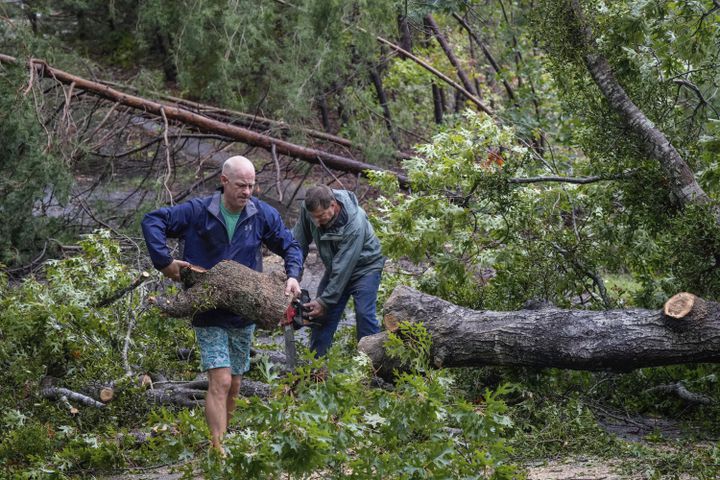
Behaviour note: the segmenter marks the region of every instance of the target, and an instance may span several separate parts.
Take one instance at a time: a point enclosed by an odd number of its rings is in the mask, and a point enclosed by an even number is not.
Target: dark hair
[[[325,185],[318,185],[309,189],[306,193],[304,202],[308,211],[313,212],[317,211],[319,209],[327,209],[335,199],[332,189]]]

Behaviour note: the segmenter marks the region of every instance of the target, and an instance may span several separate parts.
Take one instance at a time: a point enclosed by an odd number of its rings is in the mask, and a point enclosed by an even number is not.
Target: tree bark
[[[208,386],[208,382],[205,377],[204,379],[196,380],[189,382],[158,382],[151,388],[145,391],[145,396],[152,402],[156,404],[169,405],[176,405],[190,408],[204,405]],[[249,397],[256,396],[261,398],[265,398],[269,397],[271,390],[270,386],[264,383],[244,378],[240,385],[239,397]]]
[[[669,179],[671,193],[683,207],[693,203],[709,203],[710,199],[695,179],[694,173],[666,136],[632,101],[618,81],[605,57],[598,53],[594,47],[595,41],[591,28],[585,21],[578,0],[570,0],[571,10],[579,29],[579,36],[585,47],[583,59],[591,76],[612,109],[618,114],[625,125],[641,140],[643,148],[649,157],[659,162]]]
[[[180,292],[173,298],[158,297],[153,301],[161,311],[171,317],[189,317],[196,313],[213,309],[221,309],[240,315],[264,329],[269,330],[275,329],[283,318],[291,299],[283,294],[286,280],[283,274],[276,272],[267,274],[258,272],[231,260],[223,260],[209,270],[195,269],[183,269],[181,276],[187,289]]]
[[[412,40],[412,36],[407,16],[403,13],[399,13],[397,18],[399,37],[399,46],[404,50],[408,52],[412,52],[413,48]],[[401,52],[400,56],[401,60],[406,58]]]
[[[433,101],[434,111],[434,119],[436,124],[442,124],[443,120],[444,108],[444,103],[443,99],[444,93],[441,88],[437,86],[437,85],[434,81],[431,86],[432,90]]]
[[[396,331],[400,322],[422,322],[432,337],[430,357],[433,367],[476,367],[492,365],[565,368],[569,369],[626,371],[639,368],[675,364],[720,361],[720,304],[707,301],[695,301],[694,306],[678,318],[667,317],[662,311],[637,309],[600,311],[568,310],[553,308],[509,312],[477,311],[464,308],[404,286],[397,287],[384,305],[384,320],[387,331],[361,339],[357,348],[369,355],[380,376],[391,379],[393,369],[401,366],[388,357],[383,346],[389,332]],[[677,296],[667,301],[674,304]]]
[[[434,35],[450,62],[455,67],[458,77],[467,91],[476,96],[479,93],[476,91],[474,86],[460,64],[451,47],[440,31],[440,30],[432,15],[429,14],[424,17],[426,24],[432,31]]]
[[[376,66],[369,66],[369,74],[375,88],[378,101],[383,111],[383,117],[388,133],[396,148],[399,148],[399,142],[394,130],[387,98],[382,84],[382,80]]]

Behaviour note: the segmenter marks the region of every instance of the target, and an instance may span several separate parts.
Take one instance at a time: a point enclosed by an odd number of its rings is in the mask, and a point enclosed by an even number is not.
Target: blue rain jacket
[[[288,277],[300,278],[302,267],[302,255],[299,245],[285,225],[276,209],[254,197],[248,201],[236,227],[232,240],[228,241],[228,233],[220,209],[221,189],[211,196],[197,198],[173,207],[164,207],[146,214],[142,222],[142,230],[153,265],[159,270],[169,265],[173,260],[166,242],[167,238],[179,238],[184,240],[183,259],[189,263],[209,269],[222,260],[233,260],[257,271],[262,271],[262,245],[285,259],[285,271]],[[195,314],[192,320],[193,326],[216,326],[230,328],[248,326],[251,322],[231,312],[217,309]]]

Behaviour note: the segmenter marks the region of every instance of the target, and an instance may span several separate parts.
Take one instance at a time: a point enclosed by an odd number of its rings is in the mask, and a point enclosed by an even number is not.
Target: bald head
[[[243,156],[232,156],[225,160],[222,169],[222,175],[231,178],[238,174],[243,175],[251,174],[254,179],[255,173],[255,169],[253,164],[250,160]]]
[[[223,187],[223,204],[228,211],[235,213],[239,213],[245,206],[251,197],[255,187],[255,170],[254,166],[250,160],[242,156],[234,156],[229,158],[224,162],[220,179]]]

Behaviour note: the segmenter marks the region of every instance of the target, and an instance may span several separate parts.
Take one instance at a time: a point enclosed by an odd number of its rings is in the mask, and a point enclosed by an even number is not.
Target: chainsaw
[[[311,322],[307,309],[303,305],[311,301],[308,291],[305,289],[301,289],[301,294],[292,300],[291,304],[287,308],[285,312],[286,322],[284,329],[285,350],[288,368],[293,372],[296,366],[297,356],[296,352],[294,331],[306,326],[318,326],[321,324],[316,322]]]

